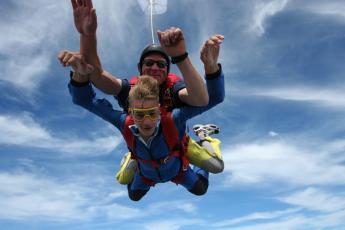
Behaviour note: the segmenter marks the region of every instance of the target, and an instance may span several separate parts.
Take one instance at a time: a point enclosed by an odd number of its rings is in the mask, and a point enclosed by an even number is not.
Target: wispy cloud
[[[0,128],[4,133],[6,135],[1,135],[0,140],[0,144],[5,145],[15,145],[25,147],[41,148],[49,150],[72,154],[73,156],[90,155],[100,155],[107,154],[116,148],[116,146],[120,143],[121,139],[113,136],[100,137],[92,140],[88,140],[79,138],[62,137],[55,134],[43,127],[33,119],[31,115],[23,113],[21,116],[14,116],[0,115]]]
[[[301,229],[302,225],[304,227],[302,229],[324,229],[328,228],[337,229],[342,229],[340,226],[344,225],[345,210],[340,210],[332,212],[326,214],[322,213],[315,213],[312,215],[308,215],[303,212],[303,206],[294,208],[269,212],[263,212],[253,213],[246,216],[228,220],[214,224],[215,229],[227,229],[230,227],[234,230],[259,230],[263,229],[268,230],[281,229],[286,230]]]
[[[33,161],[26,159],[21,159],[21,166],[11,171],[0,172],[0,201],[3,207],[0,211],[0,219],[17,220],[45,220],[69,222],[73,220],[91,222],[97,218],[104,218],[104,225],[110,225],[115,222],[120,223],[119,226],[135,226],[138,222],[125,222],[134,218],[141,221],[142,224],[148,228],[152,229],[151,221],[154,226],[161,225],[160,221],[144,220],[148,217],[154,217],[165,216],[168,211],[174,217],[166,223],[171,223],[174,219],[184,215],[180,213],[195,214],[196,209],[196,205],[189,201],[185,200],[174,200],[148,204],[145,208],[145,213],[139,208],[140,204],[131,202],[127,196],[127,189],[123,186],[109,188],[109,182],[104,182],[104,176],[90,164],[89,169],[94,172],[92,177],[75,175],[64,181],[51,176],[47,176],[42,168],[37,166]],[[188,220],[180,221],[181,226],[196,223],[196,220]],[[128,203],[126,206],[122,203]]]
[[[260,96],[283,100],[287,100],[299,102],[305,102],[312,103],[318,106],[332,107],[336,108],[345,109],[345,99],[344,90],[335,88],[319,88],[304,86],[293,86],[289,87],[277,87],[257,89],[241,89],[241,91],[234,89],[232,92],[235,94],[245,96]]]
[[[53,219],[57,221],[61,221],[71,219],[86,219],[90,216],[82,210],[86,197],[81,194],[79,189],[73,184],[66,184],[62,185],[59,183],[47,178],[40,178],[33,174],[9,173],[0,173],[0,181],[1,185],[0,192],[0,201],[3,207],[0,212],[0,219],[29,219],[33,217],[38,219],[43,218]]]
[[[68,19],[66,13],[68,9],[63,1],[48,2],[40,0],[34,2],[22,2],[12,1],[11,14],[2,14],[3,19],[0,22],[0,26],[3,35],[0,39],[0,54],[2,57],[0,61],[1,72],[0,79],[22,89],[24,93],[31,93],[39,84],[49,70],[52,56],[56,56],[57,45],[60,38],[64,38]]]
[[[128,207],[115,202],[126,194],[121,191],[114,191],[104,198],[104,194],[108,189],[103,190],[103,192],[99,191],[101,185],[96,179],[101,175],[93,175],[94,177],[87,180],[73,180],[73,182],[66,182],[50,177],[27,172],[21,170],[17,172],[6,172],[0,173],[0,201],[3,207],[0,212],[0,219],[25,220],[33,219],[38,220],[66,221],[77,220],[90,221],[98,217],[106,218],[111,221],[129,219],[142,216],[142,212],[139,209]],[[112,196],[111,203],[108,196]]]
[[[254,224],[249,222],[238,226],[231,227],[232,230],[263,230],[261,229],[270,230],[280,229],[285,230],[312,229],[330,229],[328,228],[339,230],[343,228],[341,227],[344,223],[345,211],[336,212],[331,214],[323,215],[315,215],[311,217],[303,214],[302,213],[293,215],[288,215],[285,217],[278,220],[269,221],[262,223],[256,223]],[[222,227],[218,229],[223,229]]]
[[[251,222],[249,221],[268,220],[272,220],[279,219],[298,212],[302,209],[300,208],[293,208],[291,209],[283,210],[267,212],[258,212],[250,214],[249,215],[233,219],[220,222],[213,225],[215,227],[224,227],[234,225],[238,225],[242,223]]]
[[[169,219],[157,221],[151,221],[145,224],[144,227],[145,229],[150,230],[160,229],[165,230],[177,230],[182,228],[183,227],[192,227],[203,225],[204,221],[205,220],[197,219],[175,218],[171,218],[173,219]]]
[[[305,208],[309,210],[327,212],[334,212],[338,211],[345,210],[345,205],[344,194],[338,195],[334,194],[334,192],[330,193],[313,187],[310,187],[300,191],[288,195],[277,199],[281,200],[281,201],[292,205]]]
[[[290,0],[275,0],[273,1],[262,1],[256,4],[254,9],[253,22],[250,29],[259,35],[261,35],[265,33],[265,22],[268,18],[273,16],[283,10],[289,1]]]
[[[319,14],[325,16],[333,16],[340,17],[340,20],[341,18],[344,23],[345,21],[345,6],[344,2],[340,0],[328,1],[323,0],[320,0],[316,1],[296,2],[296,7],[298,7],[307,10],[316,14]]]
[[[276,182],[292,186],[325,185],[343,185],[345,180],[344,174],[345,172],[345,166],[339,162],[335,162],[332,157],[332,153],[322,151],[326,151],[327,147],[319,147],[315,146],[315,149],[311,149],[300,142],[284,140],[277,140],[273,141],[265,141],[247,144],[245,143],[226,148],[223,152],[226,167],[225,170],[228,174],[228,178],[225,183],[228,185],[244,185],[248,184],[264,186],[275,186]]]

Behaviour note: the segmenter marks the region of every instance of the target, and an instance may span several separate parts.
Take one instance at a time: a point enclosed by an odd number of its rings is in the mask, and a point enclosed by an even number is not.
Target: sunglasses
[[[160,116],[160,112],[159,107],[151,107],[153,108],[148,108],[144,109],[140,108],[131,108],[129,109],[131,112],[133,119],[138,122],[142,122],[145,118],[146,117],[147,117],[152,121],[156,121],[158,120]]]
[[[145,59],[143,60],[143,64],[144,64],[149,67],[153,66],[156,63],[159,68],[161,68],[161,69],[166,67],[167,66],[168,66],[167,62],[166,62],[162,60],[157,60],[157,61],[150,59]]]

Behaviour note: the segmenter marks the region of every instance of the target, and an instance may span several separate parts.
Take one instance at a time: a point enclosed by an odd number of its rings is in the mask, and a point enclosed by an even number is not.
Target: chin
[[[154,131],[153,127],[151,130],[142,130],[141,132],[143,136],[147,138],[148,137],[152,136],[154,132]]]

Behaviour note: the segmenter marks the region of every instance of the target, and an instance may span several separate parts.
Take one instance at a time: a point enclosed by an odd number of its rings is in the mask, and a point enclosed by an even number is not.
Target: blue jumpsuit
[[[74,103],[81,106],[112,124],[122,133],[127,114],[119,110],[114,110],[111,103],[107,100],[98,98],[90,83],[83,85],[78,85],[69,83],[68,87]],[[211,79],[205,78],[210,100],[208,105],[202,107],[186,106],[179,108],[175,108],[172,112],[172,117],[179,134],[179,138],[181,141],[186,129],[186,121],[210,109],[223,101],[225,96],[224,81],[224,76],[222,71],[220,75]],[[150,186],[146,184],[142,181],[140,173],[145,177],[152,180],[157,183],[163,183],[169,181],[178,175],[181,167],[181,159],[177,157],[173,157],[172,159],[156,168],[149,164],[145,164],[138,162],[140,170],[135,175],[132,183],[128,185],[129,194],[132,200],[131,193],[140,192],[139,199],[134,198],[134,200],[138,200],[149,190]],[[136,153],[139,158],[149,160],[161,159],[167,157],[169,153],[169,149],[164,138],[159,121],[152,137],[146,142],[141,139],[137,128],[134,124],[130,128],[134,135],[135,139]],[[193,193],[199,195],[201,195],[206,192],[207,188],[202,193],[193,192],[195,186],[200,183],[200,179],[206,181],[208,186],[208,173],[198,167],[196,173],[189,166],[180,184]]]

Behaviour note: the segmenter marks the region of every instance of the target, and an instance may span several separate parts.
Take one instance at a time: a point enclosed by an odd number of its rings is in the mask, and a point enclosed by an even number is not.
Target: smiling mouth
[[[144,127],[141,129],[145,130],[149,131],[147,130],[152,130],[154,128],[152,127]]]

